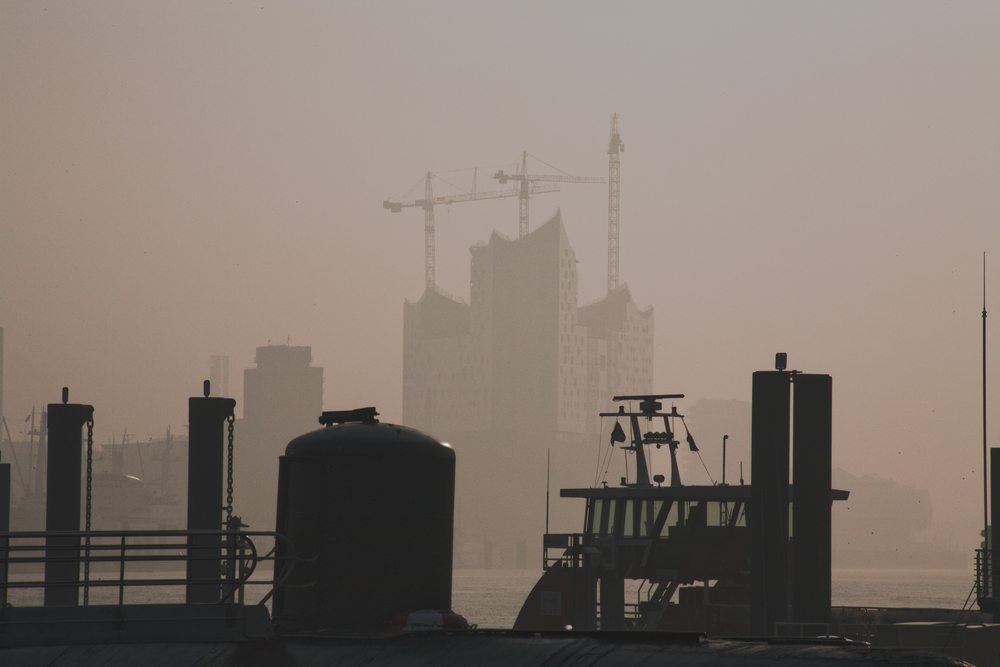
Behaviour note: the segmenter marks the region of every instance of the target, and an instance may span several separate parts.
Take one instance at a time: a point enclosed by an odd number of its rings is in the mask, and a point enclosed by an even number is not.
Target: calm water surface
[[[960,609],[966,604],[974,579],[972,570],[918,570],[834,569],[832,576],[832,600],[834,605],[878,607],[928,607]],[[524,600],[542,573],[532,570],[486,570],[464,569],[454,571],[452,606],[455,611],[481,627],[511,628]],[[184,602],[184,590],[180,587],[145,587],[126,590],[125,603],[138,604],[154,602]],[[39,605],[42,601],[41,590],[11,589],[8,600],[16,606]],[[118,588],[95,588],[90,591],[90,604],[118,604]],[[261,586],[248,586],[246,596],[246,603],[257,602],[269,588]],[[169,578],[183,576],[183,572],[173,573],[161,572],[156,574],[129,573],[130,577]],[[626,582],[626,602],[637,601],[638,582]],[[118,578],[101,572],[93,577]]]
[[[900,607],[929,607],[959,609],[965,604],[975,577],[971,570],[918,570],[834,569],[832,573],[832,601],[835,606]],[[455,570],[453,581],[453,609],[481,627],[511,628],[525,598],[541,575],[541,571],[493,570],[470,570]],[[638,582],[626,582],[626,602],[636,602]]]

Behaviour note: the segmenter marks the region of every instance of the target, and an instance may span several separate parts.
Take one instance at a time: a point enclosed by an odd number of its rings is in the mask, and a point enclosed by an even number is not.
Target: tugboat
[[[683,425],[691,451],[698,450],[676,406],[665,412],[661,401],[684,398],[682,394],[615,396],[615,402],[638,402],[639,412],[627,412],[623,404],[618,411],[599,415],[615,420],[609,445],[621,444],[620,450],[635,461],[635,480],[623,478],[619,487],[573,488],[560,490],[561,497],[586,499],[582,533],[544,535],[543,575],[527,598],[514,624],[515,629],[544,629],[661,630],[706,632],[711,636],[750,636],[751,538],[747,510],[752,498],[750,485],[682,485],[677,460],[678,428]],[[671,470],[669,486],[661,474],[650,478],[646,447],[669,447]],[[626,580],[640,580],[639,595],[645,597],[631,604],[624,602]],[[848,491],[832,490],[831,501],[847,500]],[[632,430],[628,443],[622,421]],[[663,431],[650,429],[662,420]],[[562,550],[557,556],[550,556],[550,550]]]

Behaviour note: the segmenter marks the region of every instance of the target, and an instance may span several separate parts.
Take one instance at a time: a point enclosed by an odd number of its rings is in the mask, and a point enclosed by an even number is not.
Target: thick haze
[[[787,351],[791,368],[834,376],[834,465],[931,489],[935,530],[966,548],[981,524],[981,368],[982,252],[987,252],[992,358],[1000,353],[1000,7],[996,2],[906,2],[587,3],[80,3],[0,2],[0,325],[6,330],[4,408],[15,440],[31,407],[57,401],[66,384],[72,401],[94,404],[98,443],[127,428],[141,439],[186,424],[186,398],[199,393],[212,354],[230,354],[232,395],[242,401],[242,371],[267,342],[313,346],[314,363],[325,368],[325,409],[377,406],[387,421],[401,420],[402,303],[423,293],[422,211],[385,212],[382,199],[401,196],[427,172],[481,166],[480,190],[500,187],[487,174],[510,166],[524,149],[572,175],[606,177],[609,118],[618,111],[625,148],[621,170],[621,274],[639,305],[656,307],[655,388],[698,398],[750,400],[751,371],[771,369],[775,351]],[[560,207],[579,265],[581,303],[606,290],[607,186],[567,184],[532,201],[532,229]],[[437,282],[468,299],[470,246],[497,230],[517,236],[517,201],[510,199],[437,208]],[[1000,399],[1000,365],[992,365],[992,405]],[[443,175],[468,190],[471,171]],[[991,414],[1000,446],[1000,408]]]

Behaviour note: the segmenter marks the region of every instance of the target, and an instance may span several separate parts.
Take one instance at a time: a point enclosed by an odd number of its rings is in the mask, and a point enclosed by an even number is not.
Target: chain
[[[85,540],[86,549],[85,550],[84,579],[85,583],[83,595],[83,603],[86,607],[89,602],[89,591],[90,553],[90,540],[92,497],[93,429],[94,423],[92,417],[87,423],[87,446],[86,491],[85,524],[86,535]]]
[[[234,446],[234,423],[235,419],[234,415],[228,416],[228,464],[227,487],[227,503],[226,507],[227,519],[227,525],[231,521],[233,508],[233,468]]]

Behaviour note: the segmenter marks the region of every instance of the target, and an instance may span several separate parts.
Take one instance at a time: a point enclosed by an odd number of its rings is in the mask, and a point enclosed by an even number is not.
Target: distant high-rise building
[[[486,535],[496,543],[494,559],[513,563],[517,538],[522,534],[538,537],[544,525],[546,458],[552,456],[552,488],[594,484],[596,443],[601,430],[598,412],[611,410],[614,394],[652,392],[653,354],[653,308],[637,309],[626,285],[584,307],[578,307],[577,261],[558,210],[546,223],[524,237],[512,241],[495,232],[488,242],[472,247],[470,304],[435,288],[427,289],[419,301],[404,303],[403,423],[450,442],[456,448],[463,531],[469,536]],[[537,553],[541,538],[529,538],[528,547]]]
[[[235,437],[235,464],[237,485],[235,489],[234,512],[255,530],[273,530],[276,510],[278,457],[283,455],[288,442],[297,436],[320,427],[318,420],[322,412],[323,368],[312,366],[311,346],[270,345],[256,349],[256,367],[244,370],[243,417],[237,423]]]
[[[209,376],[211,389],[214,396],[225,397],[230,397],[229,388],[229,356],[215,355],[211,355],[209,365]]]

